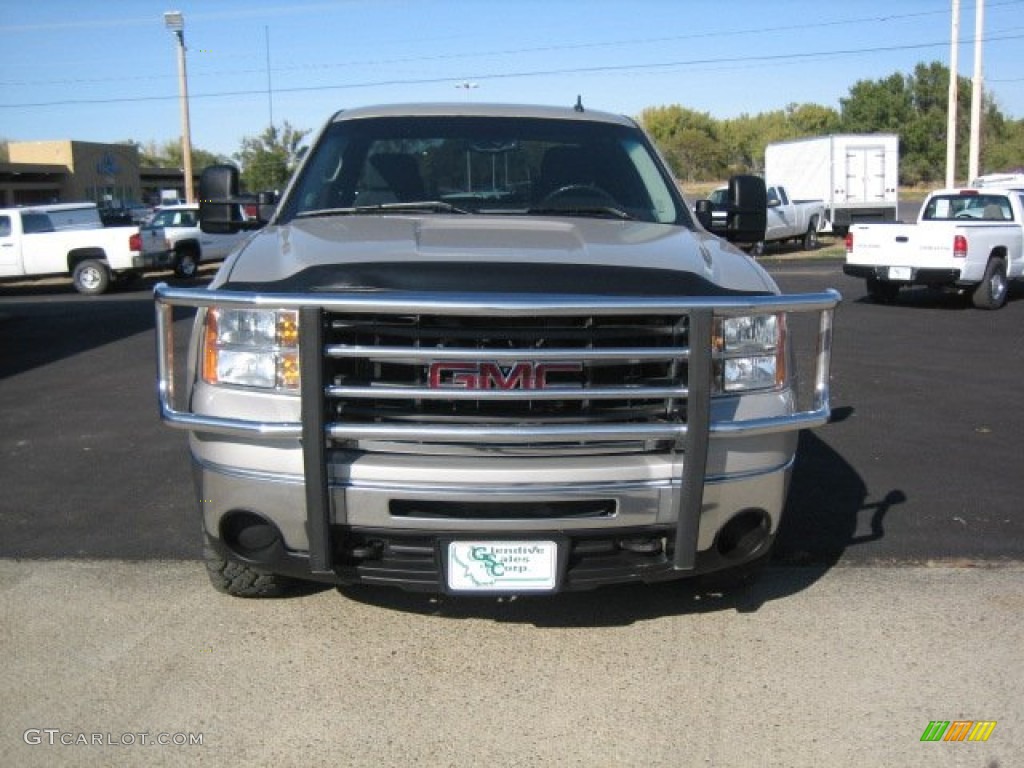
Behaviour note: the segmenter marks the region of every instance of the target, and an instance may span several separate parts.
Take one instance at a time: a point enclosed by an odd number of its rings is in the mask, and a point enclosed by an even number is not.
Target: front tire
[[[974,306],[981,309],[995,310],[1004,306],[1007,298],[1008,288],[1005,260],[999,256],[990,259],[987,265],[982,282],[976,288],[972,296]]]
[[[808,229],[803,237],[803,249],[809,251],[818,249],[819,241],[817,227],[817,220],[813,219],[809,224]]]
[[[74,268],[72,274],[73,285],[78,292],[85,295],[98,295],[104,293],[109,287],[111,280],[110,270],[101,261],[93,259],[87,259],[78,263]]]
[[[255,598],[283,596],[295,592],[303,582],[276,574],[262,572],[242,563],[222,558],[208,543],[204,543],[203,556],[208,576],[213,587],[219,592],[236,597]]]

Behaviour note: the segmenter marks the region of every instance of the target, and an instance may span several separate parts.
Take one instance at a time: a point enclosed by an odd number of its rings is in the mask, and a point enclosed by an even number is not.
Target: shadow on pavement
[[[26,284],[0,286],[0,379],[13,376],[153,329],[155,324],[152,290],[156,283],[170,279],[179,286],[198,286],[209,282],[209,274],[188,281],[175,279],[168,274],[136,279],[101,296],[84,296],[76,293],[70,284]],[[175,308],[175,320],[191,315],[195,310]]]

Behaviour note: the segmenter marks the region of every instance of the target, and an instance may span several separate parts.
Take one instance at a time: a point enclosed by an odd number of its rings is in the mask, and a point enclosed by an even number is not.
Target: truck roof
[[[947,195],[987,195],[1000,194],[1019,193],[1024,192],[1024,185],[1017,186],[971,186],[951,188],[945,188],[934,190],[928,196]]]
[[[97,205],[93,202],[83,201],[84,202],[66,203],[32,204],[9,206],[1,209],[4,210],[15,210],[20,212],[45,213],[80,210],[93,210],[98,211]]]
[[[332,116],[331,122],[353,119],[383,117],[433,116],[527,117],[570,120],[585,120],[635,126],[635,121],[623,115],[572,107],[514,104],[488,104],[449,102],[445,103],[423,103],[389,104],[354,108],[339,111]]]

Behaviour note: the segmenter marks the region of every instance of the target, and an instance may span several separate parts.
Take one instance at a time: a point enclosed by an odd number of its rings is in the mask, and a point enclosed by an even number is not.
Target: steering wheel
[[[575,198],[592,204],[607,205],[618,207],[619,203],[609,192],[593,184],[571,183],[558,188],[544,196],[541,202],[544,206],[562,200]]]
[[[955,219],[964,220],[972,219],[976,218],[967,213],[962,212],[955,215]]]

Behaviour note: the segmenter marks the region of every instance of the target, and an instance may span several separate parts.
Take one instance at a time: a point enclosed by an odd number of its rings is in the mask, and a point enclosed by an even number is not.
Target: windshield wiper
[[[623,209],[613,206],[575,206],[569,207],[549,206],[547,207],[534,207],[527,210],[527,214],[575,216],[610,218],[625,220],[632,220],[636,218]]]
[[[296,214],[296,218],[316,217],[323,216],[365,214],[399,212],[426,212],[468,214],[472,212],[458,207],[444,201],[435,200],[431,201],[420,201],[385,203],[371,205],[304,211]]]

